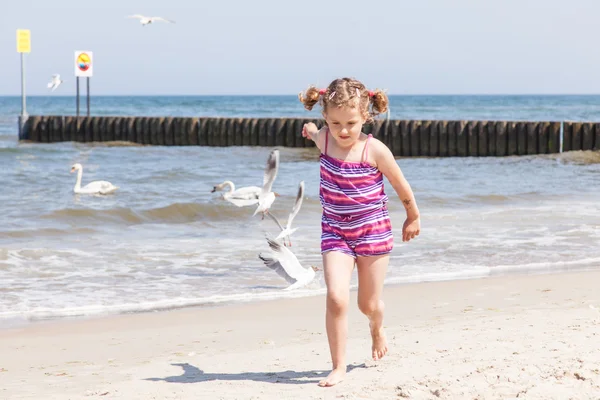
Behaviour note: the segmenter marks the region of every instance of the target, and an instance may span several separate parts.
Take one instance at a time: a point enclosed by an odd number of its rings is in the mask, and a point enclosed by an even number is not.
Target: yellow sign
[[[18,29],[17,32],[17,52],[20,53],[30,53],[31,51],[31,47],[30,30],[26,29]]]

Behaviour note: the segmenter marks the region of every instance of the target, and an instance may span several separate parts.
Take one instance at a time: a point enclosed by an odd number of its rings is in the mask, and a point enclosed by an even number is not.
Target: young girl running
[[[351,275],[356,262],[358,275],[358,308],[368,317],[372,339],[372,356],[375,361],[381,359],[388,351],[383,325],[384,304],[382,298],[383,284],[393,244],[392,228],[386,205],[388,198],[384,191],[383,175],[387,178],[402,202],[407,216],[402,228],[402,241],[407,242],[420,234],[419,211],[412,191],[388,147],[380,141],[361,132],[363,124],[372,121],[373,117],[388,110],[388,98],[383,91],[368,91],[362,83],[354,79],[343,78],[334,80],[326,89],[319,89],[312,86],[298,96],[306,109],[311,110],[315,104],[320,103],[326,125],[320,129],[313,123],[304,124],[302,134],[315,142],[320,151],[320,200],[323,209],[321,247],[327,291],[326,312],[326,327],[333,367],[332,372],[318,385],[332,386],[342,381],[346,373],[346,346],[348,326],[347,318]]]

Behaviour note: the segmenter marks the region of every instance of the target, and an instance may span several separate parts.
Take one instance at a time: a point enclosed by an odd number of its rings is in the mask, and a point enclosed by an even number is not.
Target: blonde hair
[[[354,107],[358,104],[359,109],[366,122],[372,122],[377,115],[387,112],[389,105],[389,100],[386,94],[382,90],[368,91],[363,83],[353,78],[342,78],[332,81],[326,89],[319,89],[312,85],[303,93],[298,94],[299,99],[307,110],[312,110],[315,104],[320,103],[325,114],[330,106],[342,107],[347,106]]]

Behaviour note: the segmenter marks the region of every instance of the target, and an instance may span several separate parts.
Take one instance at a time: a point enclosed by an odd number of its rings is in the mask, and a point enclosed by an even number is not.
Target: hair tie
[[[369,97],[373,97],[374,96],[374,92],[373,91],[369,91],[368,93]]]
[[[323,95],[326,94],[327,89],[320,89],[319,91],[319,95]]]

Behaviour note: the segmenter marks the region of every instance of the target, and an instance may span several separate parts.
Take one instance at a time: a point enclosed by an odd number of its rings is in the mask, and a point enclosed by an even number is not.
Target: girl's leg
[[[345,357],[348,325],[348,317],[349,289],[352,271],[355,263],[354,258],[347,254],[337,251],[330,251],[323,254],[324,275],[327,288],[326,305],[326,327],[333,367],[333,369],[327,378],[319,382],[319,386],[332,386],[342,381],[346,373],[346,361]]]
[[[389,261],[389,254],[377,256],[361,256],[357,257],[358,280],[358,306],[362,313],[366,315],[369,319],[372,338],[372,356],[374,360],[379,360],[388,352],[387,342],[383,327],[383,322],[384,304],[382,299],[383,285]]]

